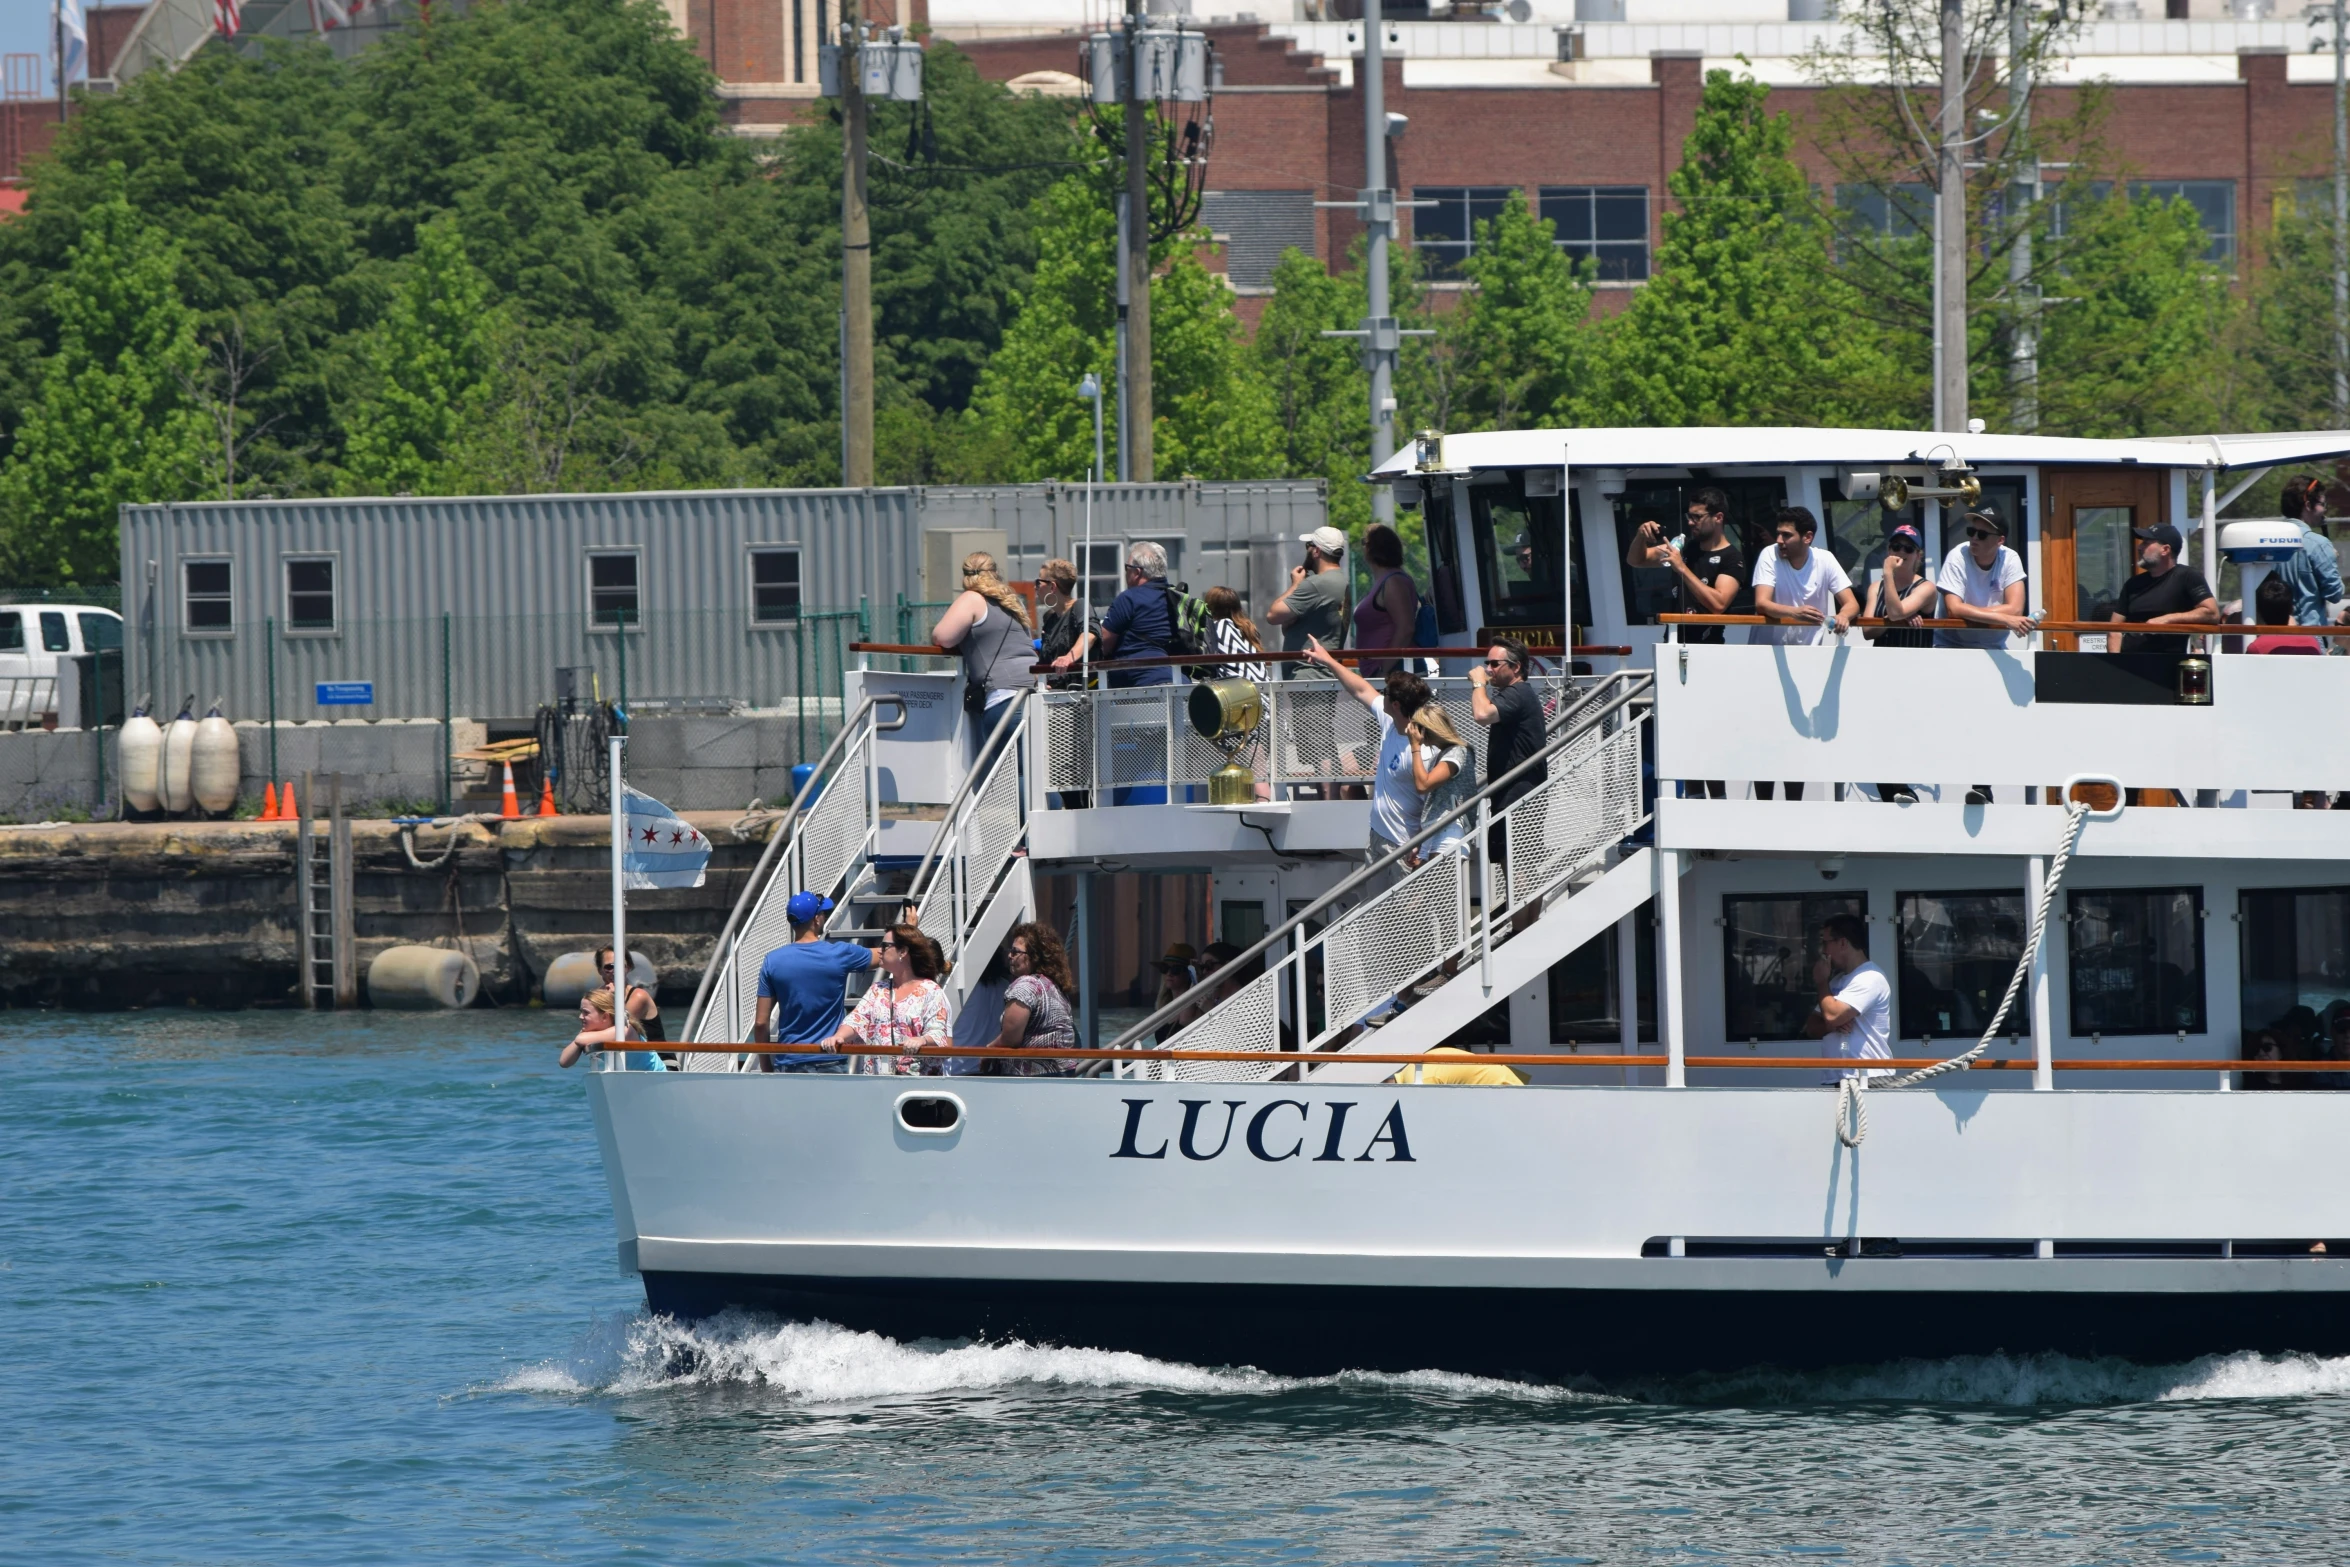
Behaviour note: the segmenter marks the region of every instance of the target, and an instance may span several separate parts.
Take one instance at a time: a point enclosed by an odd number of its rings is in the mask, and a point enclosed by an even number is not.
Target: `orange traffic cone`
[[[258,819],[267,822],[273,822],[280,819],[278,809],[276,791],[274,783],[265,782],[265,789],[263,806]]]
[[[503,766],[503,786],[501,815],[503,819],[519,819],[521,815],[511,762]]]
[[[293,785],[290,779],[284,782],[280,797],[279,821],[299,821]]]
[[[552,790],[551,775],[542,775],[542,790],[537,814],[542,817],[555,817],[558,813]]]

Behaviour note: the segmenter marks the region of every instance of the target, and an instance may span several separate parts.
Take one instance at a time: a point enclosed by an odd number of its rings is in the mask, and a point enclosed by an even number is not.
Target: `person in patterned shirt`
[[[994,1048],[1073,1049],[1078,1044],[1069,1000],[1076,988],[1067,952],[1056,932],[1038,922],[1015,926],[1008,940],[1007,959],[1014,979],[1006,991],[1000,1033],[989,1045]],[[1046,1057],[1032,1061],[993,1057],[985,1062],[989,1075],[1028,1076],[1073,1076],[1077,1063]]]
[[[856,1058],[855,1070],[885,1075],[922,1075],[926,1068],[918,1053],[925,1048],[949,1046],[952,1038],[947,996],[937,980],[944,967],[939,944],[908,922],[890,926],[878,948],[878,975],[831,1041],[835,1048],[855,1042],[898,1053]],[[926,1069],[936,1073],[935,1062]]]

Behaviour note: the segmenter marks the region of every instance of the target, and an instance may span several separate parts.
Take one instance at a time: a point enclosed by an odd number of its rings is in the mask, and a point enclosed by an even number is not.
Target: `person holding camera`
[[[1344,533],[1327,524],[1300,537],[1307,547],[1302,565],[1292,568],[1289,588],[1266,609],[1266,622],[1282,630],[1284,652],[1306,653],[1310,642],[1326,647],[1343,647],[1347,608],[1347,586],[1343,568],[1346,545]],[[1290,665],[1292,675],[1321,673],[1313,664]]]

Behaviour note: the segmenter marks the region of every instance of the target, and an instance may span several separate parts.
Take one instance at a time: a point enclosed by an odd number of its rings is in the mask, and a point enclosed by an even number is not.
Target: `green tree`
[[[1586,328],[1590,292],[1571,260],[1553,242],[1554,224],[1534,217],[1521,190],[1513,188],[1499,216],[1477,225],[1474,247],[1460,269],[1470,288],[1457,310],[1440,319],[1438,348],[1453,358],[1452,393],[1454,415],[1466,428],[1513,429],[1550,421],[1589,380]]]
[[[2039,424],[2043,433],[2091,437],[2184,433],[2211,427],[2225,400],[2232,319],[2239,309],[2223,269],[2205,259],[2209,239],[2188,202],[2130,197],[2120,189],[2104,200],[2076,203],[2067,215],[2066,266],[2058,281],[2064,292],[2041,312]]]
[[[471,263],[453,222],[430,223],[419,231],[416,256],[387,310],[358,346],[368,389],[349,414],[345,465],[351,494],[458,493],[469,474],[460,451],[478,432],[490,403],[497,323],[490,311],[488,283]]]
[[[1249,344],[1257,378],[1266,389],[1279,442],[1278,470],[1288,478],[1321,477],[1328,480],[1333,524],[1358,537],[1370,514],[1366,487],[1359,482],[1369,462],[1368,379],[1359,338],[1323,336],[1324,332],[1357,330],[1366,309],[1357,249],[1357,266],[1335,276],[1310,254],[1294,248],[1283,253],[1269,279],[1272,290]]]
[[[1007,479],[1080,478],[1092,463],[1092,412],[1075,389],[1089,371],[1113,392],[1105,413],[1106,440],[1115,440],[1115,219],[1105,171],[1062,179],[1039,199],[1034,221],[1039,255],[1034,280],[997,353],[981,373],[972,409],[1004,453]],[[1154,435],[1162,474],[1222,479],[1267,477],[1281,465],[1273,400],[1247,351],[1227,286],[1206,271],[1193,253],[1198,236],[1178,236],[1153,249],[1163,268],[1151,280]]]
[[[144,221],[122,193],[118,176],[114,193],[83,211],[80,232],[46,291],[46,305],[57,326],[57,350],[41,364],[38,397],[23,417],[0,482],[7,509],[7,556],[16,579],[31,585],[111,581],[118,572],[117,516],[121,504],[192,499],[202,487],[207,430],[185,391],[202,366],[194,313],[179,293],[180,251]]]
[[[1864,424],[1873,422],[1891,371],[1843,278],[1830,263],[1828,230],[1791,155],[1792,131],[1786,116],[1767,111],[1768,87],[1717,69],[1707,73],[1694,127],[1667,187],[1676,208],[1665,214],[1652,278],[1607,334],[1603,368],[1588,391],[1573,400],[1590,423],[1631,425]]]

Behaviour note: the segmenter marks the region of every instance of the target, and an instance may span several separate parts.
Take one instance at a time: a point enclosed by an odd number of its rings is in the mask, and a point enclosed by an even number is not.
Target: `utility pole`
[[[2032,88],[2032,8],[2021,0],[2009,0],[2009,44],[2010,50],[2008,147],[2022,149],[2023,158],[2012,187],[2017,208],[2015,237],[2010,253],[2009,276],[2015,321],[2010,357],[2012,422],[2015,434],[2037,433],[2037,290],[2032,278],[2034,261],[2032,227],[2041,193],[2041,165],[2031,142],[2030,99]]]
[[[1387,184],[1387,126],[1384,106],[1383,11],[1381,0],[1363,0],[1366,183],[1364,216],[1367,228],[1365,345],[1370,386],[1371,465],[1374,469],[1395,451],[1394,420],[1396,403],[1393,388],[1398,342],[1389,293],[1388,248],[1394,227],[1395,193]],[[1377,521],[1393,523],[1395,505],[1392,485],[1373,485],[1372,508]]]
[[[1143,94],[1144,67],[1140,56],[1145,0],[1126,0],[1126,95],[1124,132],[1126,201],[1125,250],[1121,260],[1126,298],[1125,367],[1121,390],[1120,435],[1127,461],[1123,479],[1148,483],[1153,477],[1153,427],[1150,236],[1152,225],[1147,166],[1148,104]]]
[[[844,134],[842,309],[844,321],[842,367],[844,487],[870,487],[874,482],[874,388],[870,226],[867,197],[867,112],[863,78],[865,42],[860,0],[842,0],[841,23],[840,87]]]
[[[1117,256],[1115,294],[1116,317],[1114,374],[1121,402],[1121,412],[1118,431],[1117,476],[1118,482],[1130,482],[1134,476],[1130,437],[1132,422],[1127,416],[1130,375],[1129,321],[1130,315],[1129,269],[1126,264],[1130,223],[1128,193],[1120,191],[1115,200],[1117,225],[1116,238]]]
[[[67,120],[68,108],[66,34],[63,12],[64,0],[53,0],[54,38],[57,80],[58,123],[62,129]]]
[[[2333,302],[2334,336],[2333,368],[2334,409],[2337,427],[2350,427],[2350,96],[2346,96],[2346,75],[2345,0],[2332,0],[2331,15],[2334,71],[2333,94]]]
[[[1962,0],[1940,0],[1941,101],[1938,119],[1934,295],[1934,429],[1960,432],[1967,427],[1967,210],[1964,162],[1965,106],[1964,34]]]

